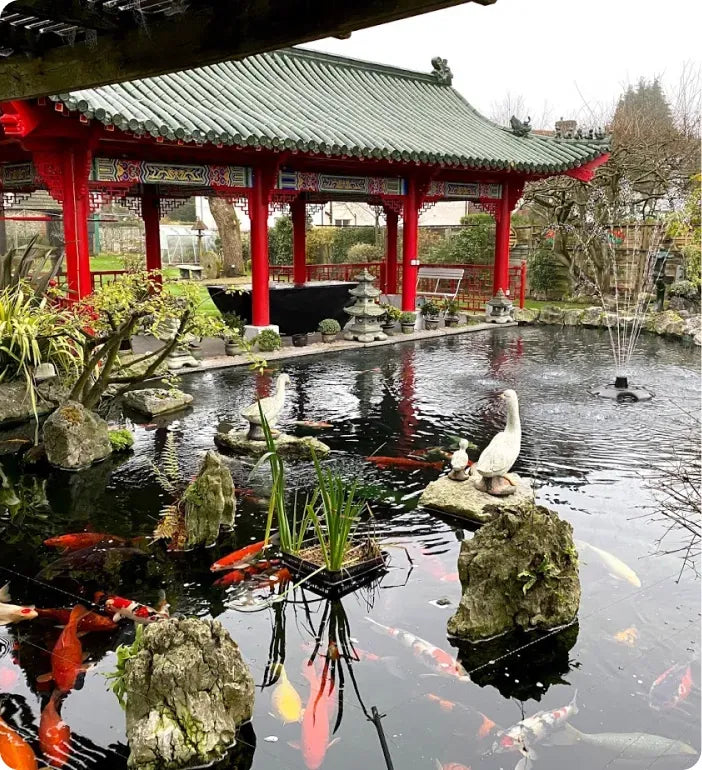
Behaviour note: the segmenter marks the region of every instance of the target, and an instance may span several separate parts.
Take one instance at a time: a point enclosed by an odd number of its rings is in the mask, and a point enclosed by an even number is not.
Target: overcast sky
[[[589,123],[586,102],[596,109],[612,104],[628,83],[660,74],[668,89],[677,81],[684,61],[693,61],[699,67],[701,55],[702,2],[698,0],[499,0],[493,6],[482,7],[471,3],[353,33],[349,40],[325,39],[304,46],[322,51],[429,72],[431,58],[438,55],[447,59],[454,76],[453,85],[481,112],[490,116],[494,102],[501,102],[508,93],[521,97],[535,124],[541,122],[546,104],[549,123],[562,116],[579,118],[582,123]]]

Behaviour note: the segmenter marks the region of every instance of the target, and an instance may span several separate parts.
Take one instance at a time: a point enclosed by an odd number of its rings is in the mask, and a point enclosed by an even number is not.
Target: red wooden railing
[[[100,288],[107,284],[115,281],[120,276],[125,274],[126,270],[103,270],[99,271],[92,271],[91,274],[94,289]],[[65,273],[59,273],[56,277],[58,288],[67,289],[67,277]]]
[[[358,274],[365,268],[373,275],[380,279],[380,285],[384,285],[385,279],[385,262],[369,262],[365,263],[338,263],[310,264],[306,265],[306,281],[353,281]],[[293,269],[292,265],[270,265],[270,272],[271,280],[283,282],[292,282]]]
[[[484,311],[486,302],[493,297],[493,265],[457,264],[437,264],[431,266],[464,269],[464,274],[456,297],[462,310],[474,312]],[[378,288],[385,289],[385,262],[380,262],[366,263],[314,264],[306,265],[306,280],[311,281],[334,280],[353,281],[356,275],[364,268],[379,278]],[[526,288],[526,262],[509,268],[509,279],[510,297],[523,308]],[[270,270],[271,280],[291,283],[293,269],[291,265],[271,265]],[[420,279],[417,288],[417,296],[434,295],[437,279]],[[439,289],[448,296],[454,296],[457,280],[442,279]],[[402,264],[398,268],[398,291],[401,291],[402,279]]]

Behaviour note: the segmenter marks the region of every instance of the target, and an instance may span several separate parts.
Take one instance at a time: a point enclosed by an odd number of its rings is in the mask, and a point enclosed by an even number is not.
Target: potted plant
[[[239,336],[233,329],[227,327],[223,333],[223,337],[226,356],[236,356],[240,351],[238,342]]]
[[[262,352],[272,352],[281,348],[281,336],[274,329],[267,328],[258,333],[255,339],[258,349]]]
[[[341,329],[340,324],[334,319],[327,318],[320,321],[318,328],[319,332],[321,333],[323,342],[327,343],[331,343],[335,341],[337,335]]]
[[[296,347],[305,347],[308,343],[308,333],[305,332],[291,335],[292,344]]]
[[[440,310],[439,306],[433,301],[429,299],[424,302],[421,308],[421,313],[424,318],[425,328],[428,330],[438,330]]]
[[[390,304],[382,304],[381,306],[385,311],[381,325],[383,332],[390,336],[392,335],[396,324],[400,319],[402,312],[400,309]]]
[[[399,320],[400,321],[402,333],[406,334],[410,334],[414,332],[415,328],[416,318],[416,314],[410,311],[406,311],[401,313]]]
[[[225,354],[229,356],[234,356],[241,352],[239,342],[239,340],[243,337],[245,321],[234,312],[222,313],[222,319],[224,326],[224,330],[222,335],[225,346]]]
[[[445,318],[445,326],[450,328],[458,326],[459,318],[458,314],[459,310],[459,304],[457,300],[453,299],[447,299],[444,304]]]
[[[358,537],[356,531],[362,512],[368,507],[366,499],[358,493],[357,481],[347,484],[338,472],[322,467],[313,449],[312,454],[316,478],[315,488],[301,503],[296,495],[292,506],[286,503],[285,469],[263,411],[259,406],[262,428],[267,442],[267,451],[254,466],[254,470],[265,462],[269,463],[272,476],[271,497],[266,525],[265,542],[269,541],[274,515],[277,520],[279,543],[283,561],[296,578],[301,577],[312,588],[325,595],[338,595],[352,590],[385,570],[386,555],[379,547],[376,540],[370,536]]]

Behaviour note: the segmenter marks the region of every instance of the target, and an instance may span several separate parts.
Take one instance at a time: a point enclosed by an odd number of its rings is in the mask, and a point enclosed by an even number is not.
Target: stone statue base
[[[462,482],[469,480],[470,476],[469,470],[467,469],[453,470],[453,469],[448,473],[448,477],[453,481]]]
[[[515,486],[509,485],[513,491],[507,500],[481,490],[477,488],[472,478],[465,482],[458,482],[445,475],[427,485],[419,500],[421,505],[478,523],[484,523],[493,519],[502,506],[514,507],[534,500],[533,492],[528,483],[516,474],[507,474]]]
[[[282,433],[278,433],[274,440],[277,452],[282,457],[288,459],[311,459],[313,450],[318,457],[324,457],[331,451],[329,446],[311,436],[298,437]],[[243,430],[232,430],[228,432],[218,432],[215,436],[215,444],[221,449],[228,450],[238,455],[259,457],[267,452],[267,443],[262,440],[252,440],[248,438],[247,431]]]
[[[168,370],[175,371],[187,367],[199,367],[199,361],[187,351],[183,350],[176,350],[167,357],[165,362]]]
[[[509,474],[507,476],[487,478],[475,473],[473,481],[475,488],[480,491],[496,497],[507,497],[516,493],[517,489],[516,485],[511,482]]]
[[[379,330],[376,332],[368,332],[359,334],[348,331],[344,334],[344,339],[350,341],[356,340],[363,343],[376,341],[377,340],[387,340],[387,335],[383,332]]]

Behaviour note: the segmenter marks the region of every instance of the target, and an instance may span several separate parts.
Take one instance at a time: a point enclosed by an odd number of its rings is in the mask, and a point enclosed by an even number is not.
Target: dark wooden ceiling
[[[0,101],[49,95],[190,68],[330,36],[345,37],[355,30],[462,3],[470,0],[12,0],[0,14]],[[496,0],[471,0],[481,5],[490,5]]]

